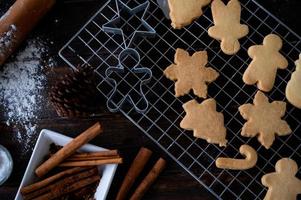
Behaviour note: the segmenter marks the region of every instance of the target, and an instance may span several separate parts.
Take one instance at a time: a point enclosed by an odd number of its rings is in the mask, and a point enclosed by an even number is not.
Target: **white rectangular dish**
[[[22,187],[34,183],[38,179],[34,172],[37,167],[42,163],[44,158],[49,152],[50,144],[54,143],[58,145],[63,146],[72,140],[73,138],[68,137],[63,135],[49,130],[43,129],[40,134],[34,149],[28,165],[21,183],[15,198],[15,200],[23,200],[20,190]],[[96,200],[104,200],[106,197],[108,192],[116,170],[118,164],[108,164],[106,165],[99,166],[100,176],[101,174],[101,179],[96,191],[95,196]],[[87,144],[78,150],[88,152],[104,151],[108,150],[94,145]]]

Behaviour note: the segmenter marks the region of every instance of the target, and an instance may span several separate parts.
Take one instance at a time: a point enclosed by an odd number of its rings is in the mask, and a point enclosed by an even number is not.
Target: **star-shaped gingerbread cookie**
[[[209,143],[219,144],[219,146],[226,146],[227,141],[226,138],[226,129],[224,125],[224,117],[222,113],[216,111],[216,104],[215,100],[211,98],[211,99],[204,100],[200,105],[196,100],[192,100],[184,104],[183,107],[186,113],[186,115],[180,123],[180,127],[187,130],[192,130],[195,137],[199,138],[204,139]]]
[[[267,97],[262,92],[258,91],[255,96],[254,100],[254,104],[245,104],[239,107],[240,113],[245,120],[247,120],[242,129],[241,135],[248,137],[254,137],[258,135],[258,139],[261,144],[267,149],[269,149],[275,139],[275,134],[282,136],[290,134],[292,131],[286,121],[280,119],[284,116],[286,109],[286,103],[281,101],[275,101],[270,103]]]
[[[164,70],[164,74],[168,79],[176,81],[175,86],[175,96],[177,97],[182,96],[189,93],[192,88],[194,94],[199,97],[206,98],[207,96],[207,84],[212,82],[218,78],[219,73],[210,67],[205,67],[208,61],[207,51],[200,51],[196,52],[191,56],[185,50],[177,48],[174,60],[175,64],[172,64]]]

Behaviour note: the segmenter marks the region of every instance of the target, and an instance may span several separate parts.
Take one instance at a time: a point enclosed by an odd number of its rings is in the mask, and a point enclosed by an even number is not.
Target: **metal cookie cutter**
[[[118,15],[114,18],[109,21],[102,26],[103,31],[111,33],[116,34],[122,35],[125,48],[129,48],[135,37],[140,36],[155,36],[156,32],[144,19],[150,3],[147,1],[133,8],[128,7],[127,5],[120,0],[115,0]],[[140,17],[138,14],[143,11],[143,13]],[[120,13],[125,12],[124,16]],[[137,23],[138,21],[139,25],[137,27]],[[130,41],[127,43],[128,39]]]
[[[148,102],[143,91],[143,85],[148,83],[151,79],[152,75],[152,71],[150,69],[139,66],[140,62],[140,55],[136,50],[131,48],[127,48],[120,53],[118,59],[119,63],[117,67],[109,67],[105,72],[108,81],[112,83],[113,87],[111,94],[108,99],[107,104],[108,109],[112,112],[117,112],[123,104],[127,101],[133,105],[136,111],[142,113],[146,111],[148,107]],[[117,88],[123,80],[127,85],[127,86],[131,87],[128,93],[122,95],[122,88]],[[128,81],[126,79],[129,74],[135,75],[139,80],[139,81],[132,84]],[[121,81],[117,83],[115,79],[110,77],[115,73],[120,76]],[[127,57],[132,57],[130,65],[124,62]],[[135,92],[136,96],[138,95],[140,97],[133,97],[131,92]],[[139,92],[134,88],[139,84]],[[129,70],[129,73],[126,73],[126,70]],[[138,78],[139,74],[143,76]],[[123,72],[126,75],[122,76]]]
[[[120,0],[115,0],[117,13],[117,16],[101,26],[103,31],[121,35],[123,40],[124,48],[120,53],[118,57],[118,66],[110,67],[105,71],[106,79],[113,85],[113,89],[108,99],[107,104],[108,109],[112,112],[117,112],[126,101],[133,105],[134,109],[138,112],[142,113],[146,111],[148,107],[148,102],[143,91],[143,85],[149,82],[152,76],[152,70],[140,66],[140,55],[135,49],[129,48],[135,38],[139,36],[154,36],[156,32],[145,20],[145,15],[149,7],[150,3],[147,1],[133,8],[128,7],[125,3]],[[128,58],[133,58],[129,64],[123,61]],[[126,84],[126,88],[121,88],[122,84]],[[131,80],[128,78],[134,75]],[[139,89],[134,88],[139,85]]]
[[[168,3],[168,0],[157,0],[157,2],[160,8],[163,12],[166,18],[169,19],[170,19],[169,13],[170,11]]]

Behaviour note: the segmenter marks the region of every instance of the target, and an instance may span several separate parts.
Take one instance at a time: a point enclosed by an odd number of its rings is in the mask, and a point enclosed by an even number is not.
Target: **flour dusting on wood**
[[[4,110],[4,114],[7,120],[7,125],[13,126],[17,133],[14,138],[24,147],[23,151],[26,152],[32,148],[31,143],[35,132],[37,119],[42,108],[41,101],[42,97],[41,92],[44,89],[46,78],[42,72],[44,64],[43,61],[43,55],[46,53],[47,49],[43,43],[39,40],[31,40],[27,42],[26,48],[22,50],[13,58],[0,69],[0,102],[2,105]]]

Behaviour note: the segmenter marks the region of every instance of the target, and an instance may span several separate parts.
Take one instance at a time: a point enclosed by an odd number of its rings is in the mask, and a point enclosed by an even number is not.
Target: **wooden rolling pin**
[[[14,52],[29,33],[39,21],[50,9],[54,4],[56,0],[17,0],[4,15],[0,19],[0,65],[2,65],[10,55]]]

